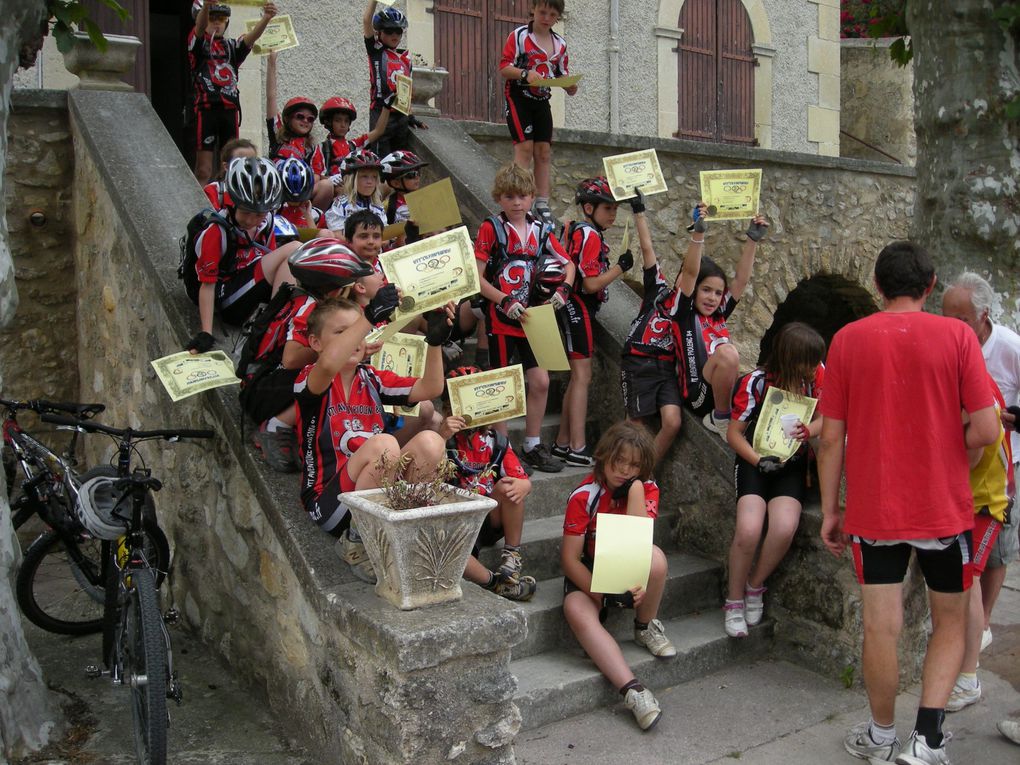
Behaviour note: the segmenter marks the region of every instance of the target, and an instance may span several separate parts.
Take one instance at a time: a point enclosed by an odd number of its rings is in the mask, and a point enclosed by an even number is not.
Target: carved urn
[[[443,67],[424,67],[414,66],[412,70],[412,101],[414,114],[418,116],[439,116],[441,111],[428,103],[441,92],[449,72]]]
[[[86,89],[132,91],[133,87],[121,79],[134,66],[136,56],[142,44],[138,37],[107,34],[105,38],[107,42],[106,50],[102,51],[97,48],[86,33],[76,32],[72,48],[63,54],[66,69],[80,78],[79,88]]]

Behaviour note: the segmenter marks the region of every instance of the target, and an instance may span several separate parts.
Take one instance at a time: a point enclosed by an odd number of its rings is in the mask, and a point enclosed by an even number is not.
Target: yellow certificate
[[[406,115],[410,114],[411,108],[413,84],[412,78],[398,73],[395,78],[396,91],[393,105],[393,109]]]
[[[624,252],[628,250],[630,246],[630,219],[627,219],[621,242],[620,249],[620,253]]]
[[[629,591],[636,586],[647,587],[651,563],[654,524],[652,518],[603,513],[597,516],[595,552],[591,588],[591,593],[618,594]]]
[[[462,227],[380,254],[380,261],[388,280],[398,286],[402,293],[401,304],[395,312],[391,323],[403,322],[402,327],[414,316],[443,306],[449,301],[456,301],[479,292],[478,272],[475,263],[473,246],[466,228]]]
[[[549,371],[569,371],[569,365],[556,319],[554,307],[549,303],[541,306],[529,307],[520,323],[528,339],[529,345],[540,367]]]
[[[581,74],[577,74],[562,77],[545,79],[537,85],[541,87],[553,87],[568,88],[577,84],[582,79],[583,75]]]
[[[744,170],[720,170],[700,172],[700,180],[702,199],[708,206],[706,220],[747,219],[758,215],[762,173],[761,169],[746,169]]]
[[[469,427],[474,428],[526,415],[526,396],[523,367],[519,364],[512,366],[454,378],[447,381],[452,414],[463,418]]]
[[[448,177],[407,194],[405,198],[410,214],[410,218],[419,228],[422,234],[426,234],[461,225],[462,220],[458,204],[454,192],[451,179]]]
[[[635,197],[634,188],[638,186],[646,196],[668,191],[654,148],[604,158],[603,162],[606,176],[615,199],[619,201]]]
[[[761,413],[756,424],[752,447],[760,456],[775,456],[785,461],[794,455],[803,443],[785,435],[782,425],[783,415],[794,415],[806,426],[810,422],[817,404],[817,399],[792,393],[778,388],[770,387],[767,391]]]
[[[375,329],[368,333],[365,338],[365,343],[386,343],[402,329],[417,318],[417,314],[403,316],[399,321],[395,319],[383,326]]]
[[[271,52],[278,52],[292,48],[298,47],[299,44],[290,15],[282,15],[275,17],[269,22],[252,51],[257,55],[265,55]],[[251,32],[261,21],[257,19],[250,19],[245,22],[246,32]]]
[[[383,230],[382,238],[384,242],[398,237],[404,234],[406,223],[401,221],[387,226]]]
[[[213,388],[241,383],[235,373],[233,362],[223,351],[215,351],[194,355],[186,351],[154,360],[150,362],[157,375],[174,402]]]
[[[401,376],[421,378],[424,374],[427,348],[424,336],[407,334],[398,332],[371,358],[371,366],[377,369],[389,371]],[[420,414],[420,404],[408,407],[398,406],[389,406],[383,407],[394,414],[416,417]]]

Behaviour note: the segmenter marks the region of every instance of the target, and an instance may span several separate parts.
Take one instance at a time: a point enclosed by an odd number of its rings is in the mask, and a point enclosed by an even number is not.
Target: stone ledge
[[[66,110],[68,105],[68,91],[62,90],[20,89],[12,89],[11,94],[11,106],[14,111],[21,109],[40,108]]]

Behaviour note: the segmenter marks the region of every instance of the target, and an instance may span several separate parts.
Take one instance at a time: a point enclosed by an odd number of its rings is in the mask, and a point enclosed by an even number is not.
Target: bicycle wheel
[[[75,539],[53,530],[41,534],[29,547],[17,575],[16,584],[16,597],[23,614],[34,624],[47,631],[59,634],[82,635],[99,631],[102,626],[104,594],[102,565],[109,558],[108,543],[89,537]]]
[[[167,648],[154,578],[152,571],[143,568],[130,570],[131,585],[125,595],[122,628],[119,644],[125,683],[131,691],[135,746],[139,762],[145,765],[165,765],[166,760],[168,715],[166,690],[168,677]]]

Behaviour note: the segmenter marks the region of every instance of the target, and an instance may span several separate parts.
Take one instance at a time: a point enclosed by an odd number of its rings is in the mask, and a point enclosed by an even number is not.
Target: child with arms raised
[[[658,510],[659,490],[651,476],[655,456],[651,438],[646,429],[636,423],[619,422],[608,429],[596,446],[594,471],[569,497],[565,516],[561,549],[561,563],[564,573],[564,615],[578,642],[621,696],[642,729],[647,730],[656,724],[661,714],[658,703],[651,692],[636,679],[616,641],[603,625],[609,605],[635,608],[634,640],[659,659],[676,656],[676,649],[665,634],[662,623],[656,618],[667,575],[667,561],[661,550],[653,545],[650,574],[646,589],[636,587],[622,595],[606,595],[591,592],[592,572],[598,518],[603,514],[621,514],[655,518]]]
[[[319,111],[319,120],[328,133],[326,139],[316,146],[311,159],[311,166],[319,180],[316,185],[313,201],[318,208],[325,209],[331,205],[337,189],[342,184],[341,164],[346,156],[356,150],[367,148],[381,136],[387,126],[391,109],[384,108],[370,133],[347,139],[352,124],[357,118],[357,110],[351,100],[335,95],[324,102]]]

